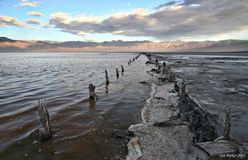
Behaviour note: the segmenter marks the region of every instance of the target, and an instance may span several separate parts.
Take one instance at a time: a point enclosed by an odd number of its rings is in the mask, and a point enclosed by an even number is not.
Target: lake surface
[[[128,60],[138,54],[126,53],[30,53],[1,53],[0,56],[0,153],[0,159],[90,159],[118,159],[126,154],[126,146],[127,140],[121,136],[126,132],[129,125],[140,121],[140,111],[144,104],[150,93],[150,86],[139,82],[149,80],[145,65],[146,57],[142,56],[130,65],[127,65]],[[33,140],[29,135],[38,127],[37,114],[36,108],[38,104],[38,99],[45,99],[48,103],[48,109],[50,114],[53,133],[53,137],[47,141],[40,143]],[[96,102],[88,102],[88,86],[91,82],[96,86],[96,92],[99,98]],[[124,65],[125,71],[122,76],[121,72],[118,81],[115,74],[115,67],[120,69],[120,65]],[[104,73],[105,69],[109,71],[110,84],[107,89],[105,85],[105,77]]]
[[[239,142],[244,143],[248,143],[248,73],[248,53],[241,55],[229,55],[231,54],[218,55],[220,53],[209,53],[209,55],[176,55],[174,54],[162,55],[168,63],[172,65],[176,73],[184,79],[186,80],[187,88],[189,90],[189,94],[197,99],[200,104],[206,111],[216,115],[219,119],[217,123],[217,132],[221,137],[223,132],[223,124],[218,122],[222,122],[223,117],[228,108],[231,108],[230,116],[231,122],[231,138]],[[231,53],[236,54],[238,53]]]

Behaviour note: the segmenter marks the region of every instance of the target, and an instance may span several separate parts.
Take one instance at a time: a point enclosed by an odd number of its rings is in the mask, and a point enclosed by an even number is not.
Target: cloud
[[[51,26],[49,24],[45,23],[42,22],[42,21],[35,19],[28,19],[27,18],[26,23],[32,25],[36,25],[44,28],[48,28]]]
[[[155,10],[157,10],[167,8],[182,8],[184,6],[200,6],[200,4],[204,1],[202,0],[184,0],[180,1],[176,0],[178,1],[169,1],[156,7],[155,6]]]
[[[156,7],[155,8],[156,10],[169,6],[177,4],[177,1],[171,1],[167,2]]]
[[[183,5],[189,5],[200,4],[204,1],[202,0],[184,0],[182,4]]]
[[[43,16],[43,14],[39,12],[33,11],[29,12],[27,14],[32,16],[41,17]]]
[[[17,19],[12,17],[4,16],[0,16],[0,26],[10,26],[23,27],[24,26],[22,22],[21,22]]]
[[[22,1],[18,4],[21,6],[23,6],[36,7],[38,4],[38,2],[34,1],[24,0],[20,0]]]
[[[161,8],[152,12],[147,12],[143,10],[135,11],[129,13],[115,14],[106,18],[87,16],[86,15],[72,16],[67,13],[56,13],[52,15],[49,21],[50,25],[53,25],[63,31],[78,35],[82,33],[109,33],[127,36],[140,36],[151,37],[162,40],[167,39],[178,39],[181,37],[208,36],[220,34],[227,34],[234,31],[242,30],[242,28],[247,28],[248,24],[247,18],[248,16],[248,3],[243,0],[223,0],[219,1],[213,0],[185,0],[177,4],[170,3],[169,7]]]
[[[49,24],[42,24],[42,27],[45,28],[49,28],[50,27]]]
[[[25,21],[27,22],[26,23],[34,25],[41,25],[42,24],[41,21],[34,19],[29,19]]]

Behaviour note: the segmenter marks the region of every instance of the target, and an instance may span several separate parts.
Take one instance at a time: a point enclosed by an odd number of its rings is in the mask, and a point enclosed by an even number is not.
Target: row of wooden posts
[[[44,100],[38,100],[38,113],[37,117],[39,124],[38,132],[39,140],[41,140],[41,141],[49,139],[51,136],[52,138],[52,133],[50,120],[49,113],[47,109],[47,102]],[[89,93],[89,98],[90,100],[94,100],[98,97],[97,96],[95,92],[95,85],[91,83],[88,87]],[[105,70],[105,85],[108,86],[109,86],[110,81],[109,80],[108,72],[109,71]],[[139,58],[140,54],[139,55],[133,58],[129,59],[128,64],[129,65],[137,59]],[[119,71],[117,67],[116,69],[116,74],[117,80],[119,77]],[[121,71],[123,74],[125,70],[123,65],[121,65]]]
[[[164,61],[161,66],[161,63],[160,65],[158,59],[156,58],[153,63],[154,63],[157,68],[158,72],[159,72],[163,75],[168,75],[168,81],[172,82],[175,81],[176,77],[176,75],[172,70],[172,68],[169,64],[168,67]],[[149,61],[152,63],[152,58],[148,56]]]

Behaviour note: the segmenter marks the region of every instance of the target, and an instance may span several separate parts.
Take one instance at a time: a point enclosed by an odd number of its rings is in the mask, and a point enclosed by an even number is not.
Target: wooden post
[[[106,83],[107,87],[109,85],[109,81],[108,74],[107,70],[105,70],[105,75]]]
[[[116,74],[117,80],[119,77],[119,72],[117,67],[116,69]]]
[[[48,139],[52,136],[51,127],[50,119],[49,114],[47,108],[47,102],[45,101],[38,100],[38,115],[39,127],[38,132],[39,130],[39,135],[41,142],[42,140],[46,140]]]
[[[88,86],[89,92],[89,98],[91,99],[95,99],[96,98],[95,87],[93,84],[89,84],[89,88]]]
[[[231,129],[231,125],[230,114],[231,108],[228,108],[227,112],[226,110],[226,113],[224,121],[224,136],[223,134],[224,138],[224,139],[229,140],[230,138]]]
[[[161,67],[158,63],[158,67],[157,65],[159,72],[161,69]]]
[[[163,68],[167,67],[166,66],[166,63],[164,61],[163,63]]]
[[[124,67],[125,66],[121,65],[121,70],[123,74],[124,71]]]
[[[169,82],[174,82],[176,78],[176,76],[174,72],[172,72],[171,66],[169,69]]]
[[[156,67],[158,67],[158,59],[156,57],[155,62]]]
[[[164,75],[166,70],[166,63],[164,61],[163,63],[162,67],[163,65],[162,71],[163,76]]]

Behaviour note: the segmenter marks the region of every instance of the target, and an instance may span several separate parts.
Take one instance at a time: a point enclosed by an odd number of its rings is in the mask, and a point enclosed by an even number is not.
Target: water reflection
[[[94,112],[95,110],[96,100],[95,99],[91,99],[90,97],[89,102],[89,111]]]
[[[109,90],[109,85],[106,85],[105,88],[105,93],[108,94]]]

